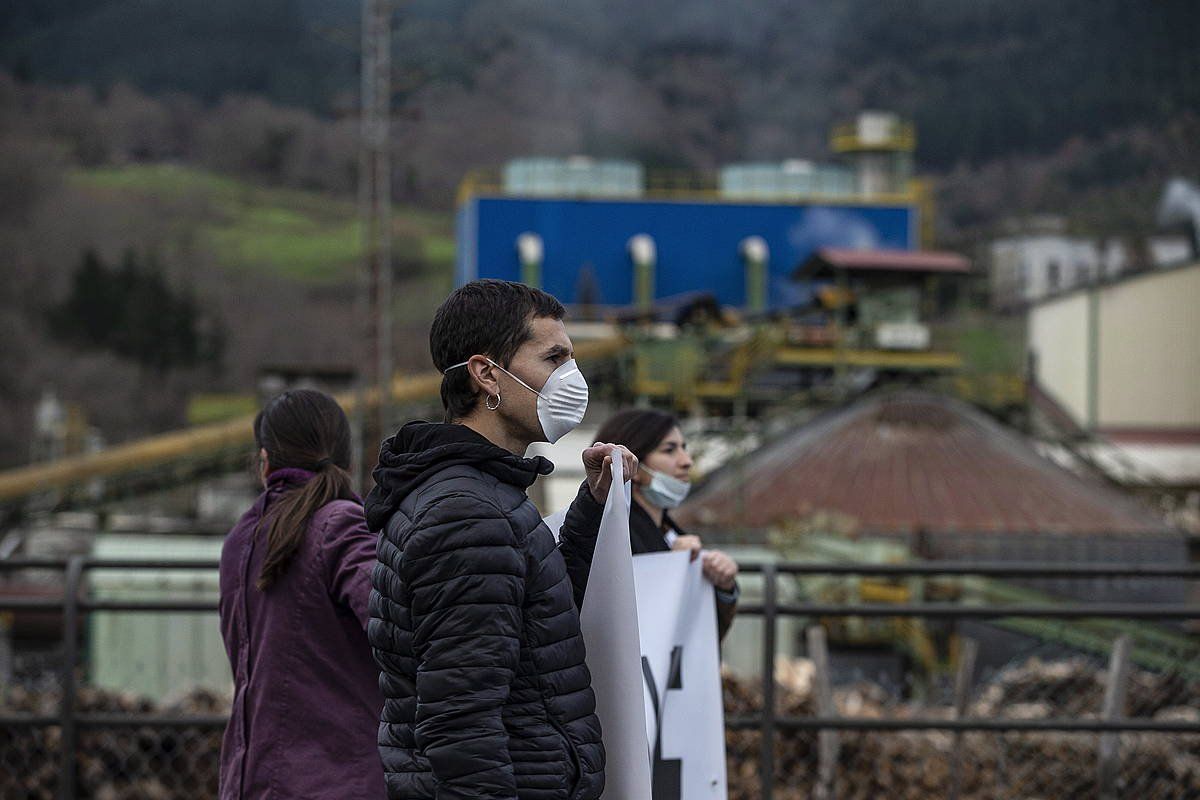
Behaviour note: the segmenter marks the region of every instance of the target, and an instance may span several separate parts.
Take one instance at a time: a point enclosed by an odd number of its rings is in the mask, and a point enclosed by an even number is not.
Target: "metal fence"
[[[1049,565],[1008,562],[876,564],[771,564],[743,566],[742,572],[763,575],[763,602],[740,607],[739,614],[763,617],[762,657],[764,665],[774,663],[779,619],[797,616],[817,623],[806,629],[807,652],[815,667],[813,712],[805,716],[780,714],[776,669],[762,669],[758,713],[728,715],[727,730],[756,732],[758,741],[758,785],[756,793],[742,791],[740,798],[872,797],[887,793],[903,797],[1034,797],[1067,796],[1200,798],[1200,713],[1170,719],[1124,716],[1132,640],[1128,635],[1115,637],[1104,675],[1105,690],[1101,708],[1069,708],[1069,714],[1022,717],[1015,714],[971,715],[975,649],[959,661],[950,704],[923,703],[925,714],[907,707],[903,715],[857,716],[840,713],[833,700],[824,624],[839,618],[916,618],[953,621],[1052,620],[1068,621],[1101,619],[1167,623],[1200,620],[1200,606],[1189,604],[1111,603],[968,604],[960,603],[865,603],[779,602],[780,579],[808,576],[884,577],[893,578],[969,576],[1020,580],[1069,579],[1200,580],[1200,567],[1150,563],[1123,567],[1110,564]],[[1119,744],[1131,736],[1171,737],[1164,744],[1192,758],[1186,784],[1174,784],[1170,775],[1145,776],[1122,769]],[[922,774],[913,787],[880,780],[851,788],[846,775],[877,775],[881,768],[865,754],[889,755],[880,742],[884,732],[906,736],[904,745],[920,753]],[[1168,669],[1173,696],[1184,706],[1200,702],[1200,643],[1177,656],[1176,669]],[[1047,772],[1046,751],[1064,744],[1073,776],[1057,783],[1044,774],[1016,781],[1012,771],[1023,769],[1020,758],[1040,760],[1030,772]],[[967,763],[980,750],[996,764]],[[781,769],[780,756],[798,758],[801,764]],[[972,737],[990,739],[988,747],[969,747]],[[914,738],[920,731],[941,735],[940,739]],[[1054,659],[1062,660],[1062,648],[1055,648]]]
[[[1140,631],[1165,627],[1178,642],[1197,643],[1178,624],[1200,619],[1200,604],[1044,603],[974,605],[962,602],[831,603],[801,599],[780,601],[780,584],[810,576],[899,579],[969,576],[1011,579],[1096,579],[1200,580],[1199,566],[1151,564],[1121,567],[1110,564],[926,563],[890,565],[780,563],[741,566],[743,574],[762,576],[762,601],[741,606],[740,615],[761,618],[763,670],[750,709],[727,713],[731,798],[870,797],[886,792],[899,797],[1034,797],[1059,795],[1111,797],[1200,797],[1200,649],[1184,649],[1171,667],[1139,672],[1131,655]],[[219,698],[206,698],[164,709],[133,696],[101,696],[81,680],[82,619],[94,612],[214,612],[215,602],[190,600],[120,601],[90,599],[83,591],[89,570],[215,570],[213,561],[113,561],[78,557],[67,560],[27,559],[0,561],[0,573],[48,569],[62,574],[61,597],[0,596],[0,613],[61,613],[62,635],[54,691],[40,694],[10,687],[0,706],[0,796],[43,798],[192,798],[215,796],[220,736],[228,716]],[[1055,688],[1039,714],[1016,713],[1029,704],[1019,692],[988,700],[993,684],[973,680],[976,649],[970,641],[961,653],[949,703],[902,704],[884,699],[872,715],[853,715],[832,681],[826,628],[839,619],[914,619],[958,623],[1037,619],[1063,622],[1098,619],[1134,621],[1133,635],[1116,636],[1107,659],[1090,652],[1075,671],[1058,669]],[[802,617],[807,656],[816,676],[806,705],[799,705],[775,668],[781,620]],[[1133,702],[1144,675],[1151,675],[1168,695],[1148,703]],[[883,776],[879,761],[889,758],[919,773],[905,778]],[[1062,663],[1062,649],[1036,644],[1023,655],[1044,655],[1049,663]],[[1039,777],[1055,759],[1068,777],[1055,782]],[[874,774],[867,788],[848,779],[847,775]]]

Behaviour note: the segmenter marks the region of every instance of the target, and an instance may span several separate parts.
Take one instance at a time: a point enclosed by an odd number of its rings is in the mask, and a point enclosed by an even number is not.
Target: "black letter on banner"
[[[667,761],[662,758],[662,737],[663,713],[666,697],[659,698],[649,660],[643,655],[642,662],[644,679],[649,691],[656,715],[652,768],[652,800],[682,800],[682,761],[678,759]],[[676,646],[672,649],[666,691],[682,689],[682,647]]]

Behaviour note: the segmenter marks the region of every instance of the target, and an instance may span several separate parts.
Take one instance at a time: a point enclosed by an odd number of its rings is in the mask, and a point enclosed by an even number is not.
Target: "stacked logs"
[[[1074,733],[966,733],[959,738],[959,759],[954,759],[955,735],[942,731],[839,732],[839,749],[832,796],[847,800],[886,797],[890,800],[920,800],[948,796],[956,779],[963,800],[1003,798],[1097,796],[1098,735]],[[1096,718],[1102,706],[1105,673],[1084,660],[1049,662],[1034,659],[998,674],[977,696],[969,711],[971,717]],[[1121,735],[1121,796],[1168,799],[1200,796],[1200,735],[1136,734]],[[1159,675],[1133,670],[1128,688],[1128,716],[1200,722],[1200,685],[1173,675]],[[775,798],[797,800],[818,796],[818,733],[776,729],[774,742]],[[839,715],[876,718],[951,718],[951,708],[898,702],[878,687],[865,683],[833,691]],[[729,800],[757,800],[762,794],[759,774],[760,740],[758,731],[727,731]],[[777,713],[782,716],[815,716],[814,668],[806,659],[777,662]],[[741,680],[726,672],[723,677],[727,715],[757,714],[762,709],[760,682]]]
[[[216,797],[221,729],[191,725],[79,730],[76,796],[84,800],[205,800]],[[968,733],[959,738],[959,797],[970,800],[1016,797],[1096,797],[1097,735],[1073,733],[988,733]],[[833,796],[846,800],[886,797],[890,800],[921,800],[948,796],[953,781],[955,736],[944,731],[854,732],[840,732]],[[969,714],[980,717],[1095,717],[1102,706],[1105,674],[1083,659],[1048,662],[1032,659],[999,674],[977,692]],[[1200,735],[1122,734],[1121,795],[1142,798],[1200,797]],[[0,727],[0,796],[55,800],[60,767],[61,728],[55,727]],[[1175,676],[1131,671],[1127,714],[1132,717],[1200,722],[1200,685]],[[775,798],[798,800],[818,796],[818,733],[777,729],[774,740]],[[227,715],[229,698],[199,689],[173,702],[158,704],[134,695],[86,687],[78,690],[77,711],[120,714]],[[864,683],[834,689],[834,698],[840,716],[884,718],[950,718],[951,709],[899,702],[876,685]],[[762,795],[759,774],[760,737],[758,730],[727,731],[729,800],[756,800]],[[815,670],[808,660],[781,659],[777,665],[776,712],[781,716],[816,716]],[[11,688],[0,699],[0,712],[55,717],[61,700],[56,692]],[[760,683],[723,674],[726,714],[753,715],[763,708]]]

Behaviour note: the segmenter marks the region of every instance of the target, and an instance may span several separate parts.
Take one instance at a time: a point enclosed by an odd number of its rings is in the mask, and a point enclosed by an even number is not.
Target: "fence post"
[[[777,591],[775,564],[763,564],[762,572],[763,586],[763,619],[762,682],[763,704],[761,727],[760,777],[763,800],[773,800],[774,772],[775,696],[775,671]]]
[[[976,640],[969,638],[960,639],[962,645],[959,655],[958,669],[956,674],[954,700],[955,719],[963,719],[966,715],[968,702],[970,697],[973,677],[978,653],[978,644]],[[950,800],[958,800],[961,792],[962,780],[962,732],[955,732],[953,740],[950,765],[951,779]]]
[[[819,625],[808,628],[807,633],[808,656],[814,662],[817,706],[819,717],[830,718],[837,716],[837,711],[833,698],[830,666],[825,629]],[[818,800],[832,800],[836,795],[836,782],[840,745],[838,733],[833,730],[820,730],[818,736],[818,779],[814,796]]]
[[[63,649],[63,660],[60,672],[60,681],[62,694],[60,709],[61,731],[61,770],[58,793],[61,800],[73,800],[76,796],[77,727],[75,717],[75,669],[78,658],[79,618],[79,594],[85,557],[78,555],[71,557],[67,564],[64,584]]]
[[[12,612],[0,612],[0,687],[6,687],[12,679],[14,670],[13,663],[12,632],[14,616]]]
[[[1106,721],[1115,721],[1124,717],[1126,702],[1131,644],[1130,636],[1126,634],[1116,639],[1110,659],[1107,677],[1102,717]],[[1100,800],[1116,800],[1120,769],[1119,740],[1120,733],[1106,732],[1101,734],[1099,744],[1098,787]]]

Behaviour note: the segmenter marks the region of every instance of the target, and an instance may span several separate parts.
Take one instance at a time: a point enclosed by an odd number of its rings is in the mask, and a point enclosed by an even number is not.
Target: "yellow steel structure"
[[[774,352],[774,363],[783,366],[837,366],[866,367],[907,370],[955,370],[962,367],[962,359],[959,354],[951,352],[895,351],[871,349],[831,348],[811,348],[782,346]]]
[[[854,122],[834,125],[830,141],[833,150],[838,153],[849,153],[879,151],[912,152],[916,149],[916,136],[915,127],[912,123],[899,121],[893,124],[885,137],[865,139],[861,136],[858,124]]]
[[[960,375],[964,366],[963,357],[955,351],[901,351],[842,346],[807,347],[783,342],[782,331],[771,326],[762,326],[743,338],[691,336],[682,335],[667,339],[638,338],[630,350],[630,392],[637,397],[669,400],[678,409],[693,409],[707,401],[734,401],[745,399],[751,371],[757,369],[786,368],[864,368],[898,372],[914,372],[945,375],[952,383],[947,387],[964,399],[992,408],[1018,406],[1024,401],[1025,383],[1018,375]]]
[[[921,249],[934,249],[936,245],[936,229],[935,225],[936,213],[934,186],[931,179],[923,178],[912,178],[909,183],[913,198],[919,210],[919,231],[918,236]]]
[[[918,201],[918,195],[912,190],[899,193],[876,193],[868,196],[812,193],[780,199],[766,199],[738,198],[734,201],[724,195],[719,189],[714,175],[682,170],[647,170],[643,191],[636,197],[621,195],[617,198],[623,202],[654,201],[686,201],[735,202],[739,205],[773,205],[801,203],[839,205],[851,202],[856,206],[885,206],[910,205]],[[506,193],[501,169],[492,168],[474,170],[467,173],[459,185],[456,196],[458,205],[463,205],[474,197],[526,196]],[[606,200],[603,195],[587,194],[587,199]],[[554,194],[557,199],[569,194]]]
[[[1025,379],[1021,375],[998,373],[986,373],[984,374],[961,374],[954,377],[952,387],[954,394],[961,399],[979,406],[996,409],[1013,408],[1025,405],[1028,398],[1028,387]]]
[[[634,347],[632,393],[639,397],[670,398],[678,409],[689,409],[700,400],[732,401],[744,396],[747,376],[756,364],[770,364],[777,346],[769,329],[759,329],[743,342],[713,343],[694,338],[681,337],[667,340],[642,340]],[[720,374],[714,375],[709,372],[714,365],[721,366]]]

